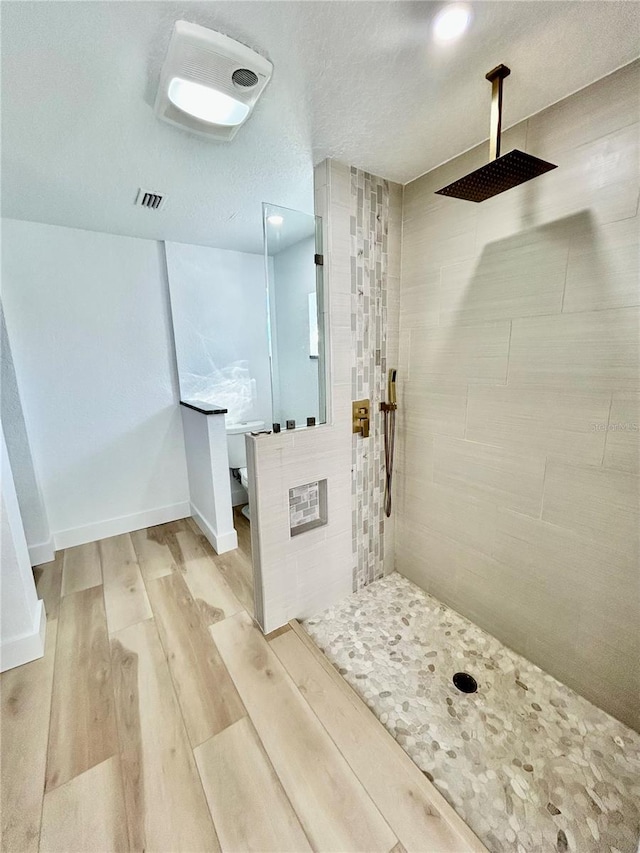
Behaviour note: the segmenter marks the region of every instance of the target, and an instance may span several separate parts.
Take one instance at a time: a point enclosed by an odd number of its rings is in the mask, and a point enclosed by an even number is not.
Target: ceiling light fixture
[[[267,222],[274,226],[281,226],[284,220],[282,216],[276,214],[272,214],[267,217]]]
[[[247,116],[250,110],[248,105],[220,91],[192,81],[174,77],[169,84],[168,91],[168,98],[178,109],[202,121],[226,127],[231,127],[241,124]]]
[[[162,71],[155,106],[156,115],[161,119],[195,133],[219,140],[230,140],[248,117],[271,77],[273,66],[267,59],[247,47],[224,35],[200,26],[183,21],[176,21]]]
[[[438,42],[444,43],[452,41],[460,37],[466,31],[471,19],[471,11],[467,6],[460,4],[453,4],[445,7],[437,14],[434,20],[432,29],[434,39]]]

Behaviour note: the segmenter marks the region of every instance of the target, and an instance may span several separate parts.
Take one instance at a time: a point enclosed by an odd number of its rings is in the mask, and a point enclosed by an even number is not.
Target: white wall
[[[46,620],[42,603],[37,597],[12,474],[5,442],[4,431],[0,429],[0,624],[0,671],[15,667],[41,656],[44,651],[44,634]]]
[[[233,519],[231,493],[229,486],[229,461],[224,414],[204,414],[182,405],[181,410],[183,422],[190,493],[191,514],[216,552],[220,554],[237,548],[238,542]]]
[[[318,397],[318,359],[309,358],[309,334],[308,301],[309,294],[316,292],[316,271],[314,262],[315,238],[309,237],[276,254],[273,259],[274,319],[276,328],[275,345],[277,349],[277,376],[279,409],[275,410],[274,419],[283,423],[288,419],[294,419],[298,425],[305,425],[307,416],[314,416],[318,419],[319,410]]]
[[[27,543],[32,564],[36,565],[51,561],[55,556],[54,546],[40,485],[34,465],[21,402],[10,345],[6,329],[4,313],[0,304],[0,417],[2,421],[9,459],[14,475],[15,486]]]
[[[228,409],[228,422],[262,420],[269,425],[272,419],[271,388],[267,331],[267,296],[264,257],[259,255],[177,243],[166,243],[166,251],[181,392],[185,398],[194,398],[217,404]]]
[[[190,514],[187,475],[175,372],[167,286],[162,245],[151,241],[7,219],[3,220],[2,296],[26,425],[56,547],[63,547]]]

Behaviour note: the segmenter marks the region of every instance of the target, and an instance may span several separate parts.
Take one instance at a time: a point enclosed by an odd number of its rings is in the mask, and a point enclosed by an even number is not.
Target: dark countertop
[[[180,400],[180,405],[181,405],[206,415],[224,415],[229,411],[225,408],[222,408],[217,405],[197,400]]]

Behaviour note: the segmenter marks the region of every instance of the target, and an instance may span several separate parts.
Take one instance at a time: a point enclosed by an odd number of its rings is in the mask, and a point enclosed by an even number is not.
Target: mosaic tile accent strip
[[[326,480],[312,482],[289,489],[289,514],[291,535],[296,535],[301,532],[326,524]]]
[[[640,836],[640,735],[595,706],[395,572],[304,623],[306,630],[394,737],[493,853],[538,853],[542,851],[581,853],[636,853]],[[472,674],[478,682],[478,692],[466,695],[455,688],[451,677],[460,670]]]
[[[351,247],[351,320],[352,340],[355,362],[352,371],[352,400],[370,398],[371,408],[370,436],[367,440],[353,434],[352,441],[353,549],[354,560],[353,589],[357,590],[383,575],[384,541],[384,465],[383,424],[378,404],[385,398],[386,382],[387,279],[389,215],[389,182],[351,166],[351,200],[354,213],[350,219]]]

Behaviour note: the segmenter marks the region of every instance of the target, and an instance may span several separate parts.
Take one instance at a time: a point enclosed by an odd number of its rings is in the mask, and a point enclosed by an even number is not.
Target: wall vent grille
[[[165,199],[164,195],[143,190],[144,189],[139,189],[135,201],[136,205],[153,210],[159,210],[164,204]]]

